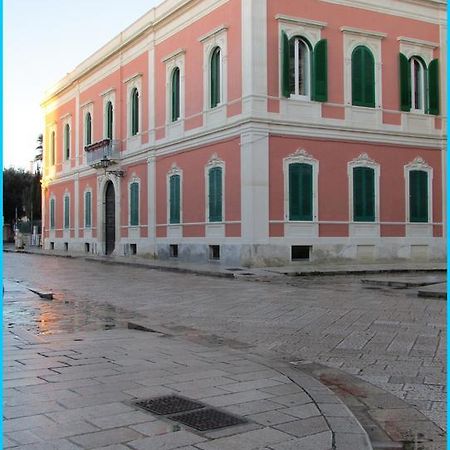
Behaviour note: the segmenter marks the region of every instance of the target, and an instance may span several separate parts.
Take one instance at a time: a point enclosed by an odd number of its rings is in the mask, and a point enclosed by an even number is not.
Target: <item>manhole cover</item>
[[[247,423],[245,419],[238,418],[213,408],[205,408],[199,410],[170,417],[171,420],[177,421],[190,427],[200,431],[204,431],[227,427]]]
[[[151,399],[135,402],[135,405],[141,408],[156,414],[161,415],[166,415],[173,414],[181,412],[189,411],[201,408],[204,408],[204,405],[200,403],[186,399],[179,396],[173,395],[171,396],[166,396],[158,397]]]

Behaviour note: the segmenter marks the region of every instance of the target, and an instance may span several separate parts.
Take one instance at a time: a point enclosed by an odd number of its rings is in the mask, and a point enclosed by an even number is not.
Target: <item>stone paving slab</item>
[[[26,400],[27,388],[36,388],[31,379],[29,384],[5,391],[5,402],[17,395],[21,396],[21,406],[7,407],[4,424],[5,439],[9,448],[16,450],[66,449],[155,450],[168,450],[179,448],[202,450],[249,450],[265,448],[269,450],[300,448],[319,450],[329,450],[333,428],[329,426],[312,394],[308,394],[276,367],[272,367],[263,359],[234,350],[213,351],[180,339],[130,330],[113,330],[64,335],[47,336],[44,342],[30,335],[17,339],[15,328],[4,331],[5,353],[9,358],[19,358],[25,367],[36,360],[35,354],[43,353],[43,348],[57,350],[48,354],[58,354],[65,360],[64,372],[49,380],[41,379],[43,387],[38,395],[41,400],[54,392],[70,392],[77,397],[39,403],[40,410],[35,410]],[[151,387],[138,384],[140,379],[131,381],[133,385],[141,386],[142,390],[135,394],[149,394],[152,388],[185,395],[195,386],[199,389],[221,389],[220,395],[216,392],[202,399],[204,403],[217,406],[249,419],[249,424],[238,427],[202,433],[142,411],[132,405],[133,396],[129,381],[113,381],[114,391],[101,391],[104,387],[130,366],[125,363],[127,354],[131,354],[135,362],[151,360],[156,366],[169,366],[167,379],[159,377],[159,385]],[[94,361],[100,361],[101,370],[95,367],[100,363],[82,365],[70,366],[66,354],[71,353],[82,359],[85,353]],[[95,383],[87,386],[69,386],[66,374],[71,374],[69,382],[90,379]],[[187,367],[179,365],[185,361],[198,362],[197,370],[192,369],[190,374],[182,373]],[[251,380],[235,381],[236,374],[252,373]],[[213,369],[218,363],[224,365],[224,359],[229,371]],[[114,374],[102,371],[114,365]],[[352,414],[347,410],[347,420],[352,420]],[[48,364],[55,365],[55,359],[51,357]],[[370,444],[358,450],[372,449]],[[178,376],[179,383],[173,383],[173,378]],[[65,386],[52,392],[60,384]],[[361,428],[355,434],[364,434]],[[16,413],[24,416],[15,418]],[[113,352],[117,359],[111,357]]]

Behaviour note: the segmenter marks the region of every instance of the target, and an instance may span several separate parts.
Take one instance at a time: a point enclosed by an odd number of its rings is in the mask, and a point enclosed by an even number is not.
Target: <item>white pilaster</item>
[[[242,81],[243,113],[249,115],[264,115],[267,111],[267,4],[267,0],[246,0],[242,2]]]
[[[269,136],[268,132],[262,129],[251,129],[241,134],[241,208],[242,234],[243,242],[249,244],[260,244],[268,242],[269,234]]]
[[[75,120],[74,126],[72,126],[73,131],[74,129],[75,135],[75,166],[79,166],[80,138],[80,105],[79,90],[79,86],[77,83],[77,90],[75,100]]]
[[[156,159],[155,155],[151,155],[151,156],[147,158],[147,167],[148,173],[147,177],[148,195],[148,237],[151,249],[156,254]]]
[[[154,145],[155,141],[155,129],[156,123],[155,116],[156,112],[155,103],[156,105],[155,96],[155,54],[154,43],[153,39],[152,39],[148,53],[148,88],[149,98],[148,105],[149,111],[148,110],[149,143],[150,145]]]
[[[77,239],[79,238],[79,200],[80,202],[79,195],[79,173],[75,173],[74,176],[74,212],[75,216],[74,221],[74,226],[75,234],[74,238]]]

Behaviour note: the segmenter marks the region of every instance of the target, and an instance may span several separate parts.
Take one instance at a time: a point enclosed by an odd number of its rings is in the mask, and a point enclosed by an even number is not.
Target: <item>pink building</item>
[[[446,106],[445,102],[446,8],[445,0],[302,0],[165,0],[82,63],[50,90],[43,102],[46,118],[44,141],[43,221],[45,248],[100,254],[152,256],[198,262],[216,259],[231,265],[275,265],[297,260],[389,260],[400,259],[437,260],[445,258],[444,198]]]

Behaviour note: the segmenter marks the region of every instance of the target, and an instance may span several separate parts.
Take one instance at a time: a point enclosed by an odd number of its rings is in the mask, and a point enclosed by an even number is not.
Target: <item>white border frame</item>
[[[167,172],[166,177],[166,190],[167,194],[166,203],[167,219],[167,223],[169,227],[177,227],[183,225],[183,170],[176,165],[176,163],[173,163],[171,169]],[[180,177],[180,223],[170,223],[170,178],[175,175],[179,175]]]
[[[93,228],[93,195],[92,188],[88,185],[83,192],[83,230],[85,231],[94,229]],[[90,226],[87,226],[86,221],[86,194],[90,192],[91,198],[91,209],[90,214],[91,222]]]
[[[106,140],[107,124],[107,114],[106,107],[109,101],[111,102],[113,110],[113,114],[112,135],[112,140],[114,140],[116,135],[115,129],[116,121],[116,98],[115,89],[112,89],[107,92],[103,94],[103,101],[102,105],[103,109],[103,136]]]
[[[226,176],[225,167],[225,162],[219,157],[217,153],[214,153],[211,157],[208,162],[205,166],[204,172],[205,180],[205,223],[208,225],[224,224],[226,215],[225,214],[225,174]],[[222,168],[222,221],[212,222],[209,219],[209,171],[214,167],[218,167]]]
[[[64,233],[66,232],[70,232],[71,228],[71,220],[70,216],[71,202],[71,197],[70,192],[66,189],[63,196],[63,221],[62,226]],[[66,227],[65,219],[66,213],[66,198],[70,199],[69,200],[69,212],[68,216],[69,222],[68,227]]]
[[[72,120],[72,116],[67,114],[62,120],[62,154],[63,168],[67,170],[70,168],[70,164],[73,158],[73,147],[71,142],[72,138],[73,131]],[[66,125],[69,125],[69,158],[66,158],[65,151],[65,131]]]
[[[129,180],[127,185],[128,193],[128,224],[129,229],[139,229],[141,225],[141,179],[133,172]],[[131,225],[131,185],[135,183],[139,184],[138,185],[138,225]]]
[[[126,95],[127,113],[127,139],[131,140],[136,139],[142,135],[142,106],[143,102],[142,89],[142,74],[138,74],[125,82],[127,87]],[[138,132],[134,135],[132,135],[131,125],[132,113],[132,106],[131,95],[134,88],[136,88],[138,92],[138,100],[139,98],[138,111],[139,116],[138,119]]]

